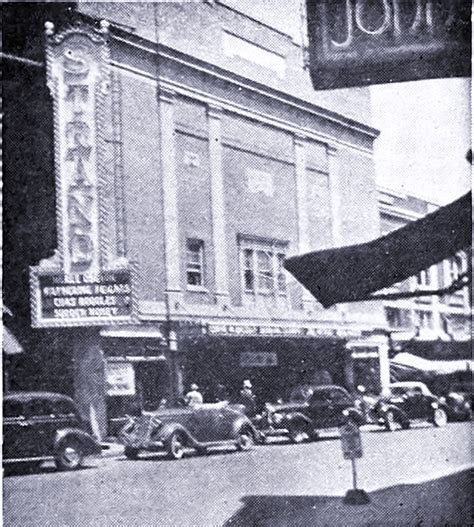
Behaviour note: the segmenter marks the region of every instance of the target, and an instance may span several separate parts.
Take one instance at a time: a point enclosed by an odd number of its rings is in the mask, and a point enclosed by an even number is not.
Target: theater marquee
[[[53,257],[30,269],[32,325],[36,327],[107,325],[132,322],[134,310],[132,269],[123,254],[118,254],[108,236],[114,217],[108,214],[110,207],[106,205],[109,182],[105,163],[104,120],[109,89],[109,51],[107,41],[108,23],[102,22],[99,30],[80,24],[55,34],[53,24],[46,23],[46,44],[47,80],[54,104],[55,183],[56,189],[58,247]]]

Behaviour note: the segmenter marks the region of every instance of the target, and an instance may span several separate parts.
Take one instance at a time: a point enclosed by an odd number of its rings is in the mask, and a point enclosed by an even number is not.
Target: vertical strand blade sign
[[[78,23],[55,34],[53,24],[46,23],[46,46],[47,82],[53,98],[54,111],[55,185],[58,246],[53,257],[42,261],[30,269],[30,282],[32,325],[36,327],[51,327],[105,325],[132,322],[134,310],[132,279],[132,269],[125,258],[119,258],[108,241],[109,223],[114,216],[106,214],[113,202],[107,205],[108,170],[105,165],[104,123],[106,118],[106,98],[109,92],[109,69],[108,24],[103,21],[98,29]]]
[[[408,81],[434,78],[471,77],[471,3],[464,0],[306,0],[310,71],[314,89],[333,89],[384,83]]]

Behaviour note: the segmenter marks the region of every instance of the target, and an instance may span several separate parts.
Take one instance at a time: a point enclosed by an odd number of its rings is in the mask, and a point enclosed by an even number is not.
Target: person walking
[[[199,390],[199,388],[197,384],[193,383],[190,387],[190,391],[186,394],[185,399],[187,405],[190,406],[201,404],[203,403],[203,397]]]

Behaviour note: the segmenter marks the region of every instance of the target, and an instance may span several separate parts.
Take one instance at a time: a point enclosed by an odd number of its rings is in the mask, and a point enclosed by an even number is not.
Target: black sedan
[[[72,400],[68,397],[60,394],[47,392],[16,392],[7,394],[3,397],[3,464],[9,466],[20,464],[34,466],[38,465],[47,460],[54,460],[58,469],[63,470],[78,469],[81,465],[85,456],[101,454],[101,447],[93,437],[87,432],[85,424],[82,420]]]
[[[448,420],[448,409],[446,405],[446,401],[439,398],[432,393],[424,383],[416,381],[404,381],[390,384],[390,393],[382,397],[381,400],[388,404],[394,405],[401,409],[407,416],[410,421],[415,420],[424,420],[430,422],[435,426],[440,427],[445,426]]]
[[[280,404],[267,404],[264,413],[254,419],[254,423],[264,436],[287,436],[293,443],[299,443],[309,439],[317,439],[319,430],[336,427],[349,420],[353,421],[358,425],[364,424],[365,420],[363,413],[355,407],[353,399],[343,387],[332,385],[299,385],[292,390],[288,402]]]
[[[130,459],[136,459],[141,451],[156,452],[166,452],[171,459],[181,459],[188,448],[192,448],[203,454],[210,448],[224,446],[234,446],[239,450],[246,450],[251,448],[258,435],[250,420],[242,413],[243,407],[230,405],[226,402],[208,404],[199,404],[187,407],[160,409],[154,412],[145,412],[137,417],[130,417],[129,422],[122,429],[119,436],[120,440],[125,446],[125,455]]]

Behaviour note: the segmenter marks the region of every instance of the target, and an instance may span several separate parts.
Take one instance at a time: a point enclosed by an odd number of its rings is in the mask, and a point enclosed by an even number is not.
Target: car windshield
[[[314,392],[314,388],[307,385],[299,386],[292,389],[290,396],[290,402],[305,402],[311,397]]]

